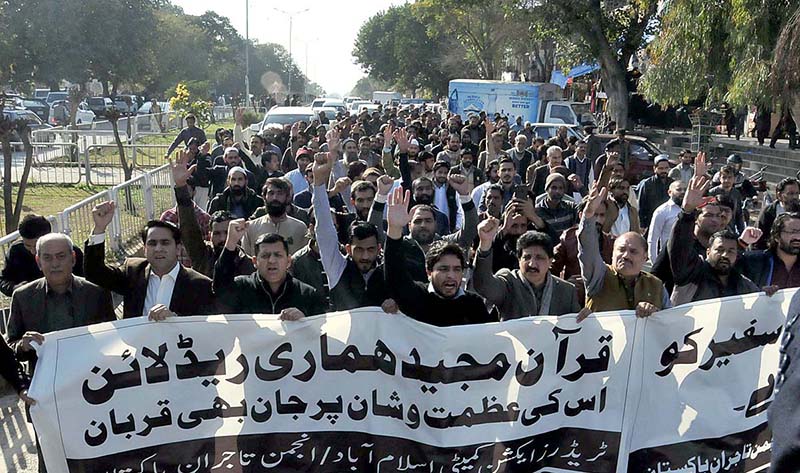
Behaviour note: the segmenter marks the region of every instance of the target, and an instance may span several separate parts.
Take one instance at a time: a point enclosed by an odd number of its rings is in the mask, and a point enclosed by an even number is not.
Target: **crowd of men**
[[[338,115],[327,124],[302,122],[245,137],[239,111],[234,130],[218,129],[210,143],[191,115],[170,150],[182,148],[171,164],[177,205],[142,230],[143,257],[131,257],[118,267],[105,262],[105,233],[115,214],[114,202],[100,203],[93,211],[93,233],[78,249],[67,235],[53,233],[45,218],[29,214],[18,227],[22,240],[11,247],[0,280],[0,291],[13,297],[6,343],[0,343],[2,375],[11,381],[27,402],[27,374],[16,361],[35,361],[32,343],[41,343],[46,332],[115,319],[111,291],[122,297],[122,318],[145,317],[158,321],[171,316],[220,313],[269,313],[289,321],[323,313],[372,306],[438,326],[474,324],[532,316],[579,313],[579,321],[598,311],[633,310],[642,318],[674,305],[714,298],[800,286],[800,182],[788,177],[777,185],[774,203],[764,207],[753,227],[743,219],[742,201],[755,193],[736,154],[713,176],[703,155],[684,150],[675,165],[665,154],[655,158],[650,176],[637,183],[624,131],[600,150],[590,128],[584,141],[568,136],[565,126],[549,141],[536,137],[530,125],[480,113],[465,117],[412,108],[385,107],[370,114]]]

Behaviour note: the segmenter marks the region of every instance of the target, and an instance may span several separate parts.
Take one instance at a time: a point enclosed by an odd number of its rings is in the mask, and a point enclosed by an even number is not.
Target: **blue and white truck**
[[[585,125],[594,124],[594,118],[590,111],[590,103],[564,101],[562,97],[563,91],[560,86],[550,83],[516,82],[463,79],[449,81],[448,110],[465,118],[471,112],[477,113],[484,111],[490,115],[497,113],[508,117],[511,124],[520,116],[525,121],[536,123],[547,123],[577,125]]]

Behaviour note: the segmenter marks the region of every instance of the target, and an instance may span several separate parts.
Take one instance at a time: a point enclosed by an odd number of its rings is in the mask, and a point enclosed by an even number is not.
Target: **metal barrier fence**
[[[48,216],[54,231],[60,231],[70,236],[77,245],[81,245],[89,236],[93,228],[92,209],[99,203],[110,200],[117,204],[114,218],[106,233],[106,256],[108,261],[121,262],[125,257],[135,254],[141,247],[140,231],[148,220],[160,217],[163,212],[175,205],[172,177],[169,166],[165,164],[159,167],[68,207],[55,216]],[[0,254],[3,258],[3,266],[10,248],[19,238],[18,231],[0,238]],[[3,312],[3,322],[0,330],[5,330],[6,313],[11,299],[0,293],[0,308]]]

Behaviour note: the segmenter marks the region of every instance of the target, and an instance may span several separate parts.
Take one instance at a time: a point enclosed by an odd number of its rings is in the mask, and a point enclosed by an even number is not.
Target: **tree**
[[[800,122],[800,65],[797,58],[800,57],[800,6],[790,17],[779,36],[775,47],[770,78],[773,94],[790,107],[796,123]]]
[[[4,160],[3,167],[3,193],[5,224],[5,234],[13,233],[17,228],[21,215],[27,185],[33,161],[33,148],[30,141],[30,135],[31,131],[26,121],[22,119],[12,120],[2,113],[6,95],[0,95],[0,146],[2,150]],[[11,142],[16,138],[22,141],[25,153],[25,160],[22,174],[17,185],[16,197],[14,195],[14,184],[12,179],[13,153]]]
[[[696,98],[706,99],[709,104],[725,101],[735,106],[752,104],[771,105],[773,97],[768,86],[769,75],[776,43],[782,27],[800,3],[796,0],[723,0],[712,2],[697,0],[683,0],[679,2],[668,2],[665,8],[660,33],[648,47],[651,63],[642,79],[641,90],[648,98],[664,105],[679,105]],[[796,63],[795,56],[787,62]]]
[[[464,48],[459,45],[452,47],[456,41],[447,38],[441,29],[425,23],[410,3],[402,6],[392,7],[371,17],[360,28],[353,50],[353,56],[371,78],[379,81],[391,88],[397,87],[405,91],[413,92],[419,89],[426,89],[437,95],[447,95],[447,82],[450,77],[462,75],[468,68],[463,67],[466,61]]]
[[[522,0],[521,5],[531,9],[539,21],[547,22],[559,36],[559,50],[570,54],[561,54],[563,61],[574,64],[586,61],[597,61],[600,66],[601,83],[607,94],[610,114],[620,127],[627,128],[629,123],[628,113],[629,97],[626,79],[627,66],[631,58],[645,43],[645,38],[654,32],[658,21],[657,9],[659,0]]]

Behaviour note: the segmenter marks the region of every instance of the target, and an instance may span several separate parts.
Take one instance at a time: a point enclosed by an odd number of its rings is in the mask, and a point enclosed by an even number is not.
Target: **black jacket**
[[[300,310],[307,316],[321,314],[326,312],[327,306],[317,291],[312,287],[288,275],[278,294],[272,294],[268,286],[261,278],[257,271],[247,276],[234,276],[236,267],[235,262],[236,252],[224,249],[215,266],[213,285],[215,293],[218,298],[218,306],[222,313],[254,313],[279,314],[283,309],[296,308]]]
[[[498,321],[489,315],[483,300],[480,296],[472,292],[465,291],[463,295],[450,299],[446,299],[435,293],[428,291],[427,284],[415,281],[410,276],[405,267],[402,242],[398,239],[387,238],[385,246],[385,272],[386,284],[394,289],[394,297],[401,311],[408,316],[422,322],[442,327],[484,323]]]
[[[757,226],[762,232],[762,236],[754,246],[758,249],[762,250],[767,248],[768,243],[772,226],[777,216],[777,207],[780,202],[776,201],[765,207],[763,207],[759,215]]]
[[[4,267],[0,276],[0,292],[10,297],[14,291],[14,287],[18,284],[33,281],[43,277],[43,274],[39,268],[35,260],[35,256],[26,249],[22,241],[19,241],[11,245],[7,254]],[[76,257],[73,269],[73,274],[79,276],[84,276],[83,261],[83,253],[76,245],[73,248]]]
[[[245,188],[245,194],[243,197],[242,204],[244,211],[246,214],[243,218],[247,219],[260,207],[264,206],[264,200],[256,194],[256,192],[249,188]],[[230,188],[226,188],[223,192],[218,194],[210,201],[209,206],[208,213],[212,214],[217,211],[222,210],[230,211],[232,206],[232,201],[230,192]]]
[[[637,196],[638,198],[639,208],[638,212],[641,228],[649,228],[652,216],[656,208],[665,202],[669,197],[667,192],[672,179],[668,177],[662,181],[656,174],[640,182]]]

